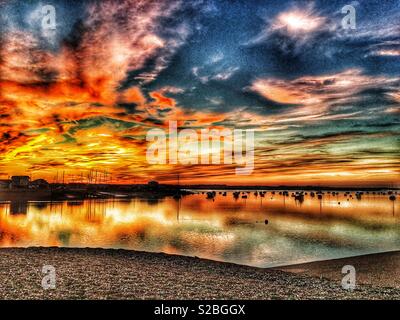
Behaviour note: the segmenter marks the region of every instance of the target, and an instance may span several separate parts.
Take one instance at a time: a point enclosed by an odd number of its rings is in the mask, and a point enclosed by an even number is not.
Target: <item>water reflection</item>
[[[400,231],[399,200],[392,201],[385,195],[367,194],[358,199],[355,194],[325,194],[320,197],[308,193],[300,197],[295,194],[240,192],[240,196],[229,191],[222,191],[211,198],[201,193],[179,199],[168,198],[164,200],[149,199],[64,201],[56,202],[12,202],[0,203],[0,246],[60,246],[122,248],[189,255],[256,266],[271,266],[383,251],[400,249]]]
[[[28,208],[28,202],[26,201],[11,201],[10,206],[10,214],[12,215],[16,215],[23,214],[23,215],[27,214]]]

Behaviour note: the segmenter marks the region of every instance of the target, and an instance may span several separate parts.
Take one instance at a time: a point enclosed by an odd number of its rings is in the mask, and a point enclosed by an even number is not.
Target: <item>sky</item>
[[[182,183],[270,185],[395,186],[399,186],[400,27],[400,2],[395,0],[379,1],[270,1],[176,0],[154,1],[148,0],[94,1],[24,1],[0,0],[1,27],[0,46],[0,178],[24,174],[53,181],[63,174],[69,182],[85,181],[92,170],[107,171],[107,179],[114,183],[140,183],[155,179],[161,182],[176,182],[178,173]],[[235,175],[235,165],[173,164],[158,165],[149,163],[146,158],[146,132],[155,128],[167,130],[170,120],[177,121],[179,129],[191,128],[198,130],[205,128],[255,130],[254,170],[248,176]],[[44,28],[42,7],[51,4],[55,9],[55,29]],[[351,4],[355,9],[355,29],[344,28],[342,8]]]

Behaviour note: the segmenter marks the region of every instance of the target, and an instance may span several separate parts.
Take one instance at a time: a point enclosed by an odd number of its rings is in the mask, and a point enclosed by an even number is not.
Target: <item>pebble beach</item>
[[[343,290],[339,276],[334,276],[340,273],[340,266],[344,264],[339,260],[319,262],[303,265],[269,269],[265,269],[207,260],[191,257],[113,249],[65,248],[4,248],[0,249],[0,299],[400,299],[400,289],[398,280],[389,281],[370,281],[376,277],[371,276],[369,281],[361,280],[353,291]],[[368,271],[368,259],[374,267],[377,261],[381,261],[380,268],[372,267],[371,272],[382,274],[386,274],[385,279],[395,276],[400,271],[400,252],[349,258],[342,262],[356,264],[362,260],[364,273]],[[42,265],[53,265],[56,271],[56,288],[46,290],[42,288]]]

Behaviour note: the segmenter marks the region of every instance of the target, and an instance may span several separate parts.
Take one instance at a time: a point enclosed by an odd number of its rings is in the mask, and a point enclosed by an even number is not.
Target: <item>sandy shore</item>
[[[7,299],[400,299],[398,268],[400,260],[400,253],[394,253],[369,256],[346,261],[336,260],[293,267],[284,271],[273,269],[262,269],[181,256],[120,250],[48,248],[30,248],[28,249],[0,249],[0,299]],[[385,282],[366,281],[351,292],[342,289],[339,277],[341,267],[349,261],[363,261],[359,268],[373,270],[374,274],[384,275]],[[43,290],[41,286],[42,276],[41,269],[46,264],[56,267],[57,281],[55,290]],[[387,272],[397,276],[396,280],[386,275]],[[383,257],[387,257],[387,263],[381,263]]]
[[[287,271],[301,275],[310,275],[316,277],[321,277],[337,281],[341,281],[342,277],[340,271],[343,266],[348,265],[354,266],[356,270],[356,277],[358,285],[370,285],[382,287],[390,287],[400,289],[400,254],[399,250],[394,252],[390,252],[374,254],[317,262],[301,264],[278,268],[280,270]]]

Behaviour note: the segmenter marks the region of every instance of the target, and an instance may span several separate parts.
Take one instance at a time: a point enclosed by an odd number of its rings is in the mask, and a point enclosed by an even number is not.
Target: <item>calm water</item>
[[[346,197],[342,192],[339,196],[325,194],[322,200],[306,195],[303,203],[298,203],[294,198],[268,192],[264,198],[250,194],[247,199],[234,199],[231,191],[226,197],[217,194],[215,200],[208,200],[204,194],[187,196],[178,201],[171,198],[157,201],[141,199],[123,200],[96,200],[53,202],[0,202],[0,247],[50,246],[120,248],[188,255],[255,266],[271,266],[341,257],[360,254],[400,249],[400,215],[399,200],[390,201],[387,195],[363,195],[361,200]]]

